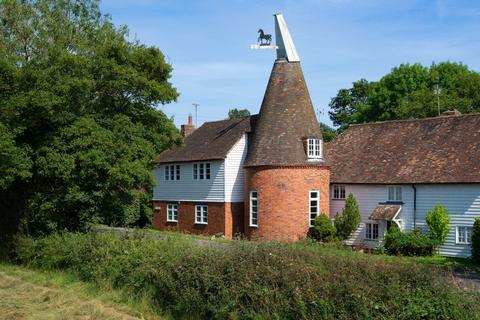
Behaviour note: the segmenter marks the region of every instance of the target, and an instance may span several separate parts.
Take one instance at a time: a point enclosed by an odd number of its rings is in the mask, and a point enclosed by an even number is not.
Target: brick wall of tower
[[[230,239],[238,233],[243,233],[243,226],[244,204],[240,203],[205,202],[153,201],[153,225],[155,229],[165,231],[178,231],[195,234],[216,235],[221,234]],[[208,224],[195,224],[195,205],[208,205]],[[178,222],[167,222],[167,204],[178,204]]]
[[[318,190],[320,194],[320,212],[329,214],[329,191],[330,169],[325,166],[288,166],[276,167],[254,167],[246,168],[245,205],[245,235],[251,239],[285,240],[289,241],[301,239],[306,237],[309,229],[309,191]],[[250,220],[249,195],[250,191],[258,191],[258,227],[253,227],[249,225]]]

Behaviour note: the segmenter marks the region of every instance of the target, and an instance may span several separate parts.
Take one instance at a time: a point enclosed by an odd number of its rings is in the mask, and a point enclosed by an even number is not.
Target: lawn
[[[100,288],[97,284],[81,282],[73,275],[65,272],[32,270],[12,264],[0,263],[0,319],[14,320],[19,319],[153,319],[159,319],[148,305],[133,301],[117,290],[110,288]]]

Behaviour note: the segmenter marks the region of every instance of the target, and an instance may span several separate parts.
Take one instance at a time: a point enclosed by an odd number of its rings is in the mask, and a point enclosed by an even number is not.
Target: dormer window
[[[322,148],[321,139],[312,138],[308,138],[307,141],[307,150],[308,158],[311,159],[318,159],[322,158]]]

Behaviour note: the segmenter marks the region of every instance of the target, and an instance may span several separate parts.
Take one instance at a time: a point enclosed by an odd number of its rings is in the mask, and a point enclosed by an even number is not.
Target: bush
[[[442,245],[445,241],[449,231],[449,225],[450,219],[448,211],[444,207],[439,204],[436,204],[434,209],[427,212],[426,221],[429,228],[431,237],[434,241],[436,246]]]
[[[480,314],[480,300],[478,295],[467,294],[457,289],[443,269],[422,265],[405,264],[399,261],[389,262],[346,251],[331,253],[331,249],[312,243],[287,243],[238,241],[225,243],[211,242],[212,245],[199,245],[192,241],[177,238],[144,239],[139,236],[121,237],[110,234],[81,234],[65,233],[38,239],[25,238],[19,242],[17,261],[28,266],[50,270],[63,270],[73,273],[83,280],[119,289],[134,300],[146,302],[161,314],[171,318],[216,319],[373,319],[468,319],[475,314]]]
[[[335,226],[337,231],[337,235],[343,240],[348,239],[352,233],[357,229],[359,224],[361,220],[361,217],[358,204],[355,197],[350,192],[345,202],[345,206],[340,214],[338,212],[335,217]]]
[[[335,240],[336,230],[331,220],[327,214],[319,214],[315,219],[315,224],[313,228],[312,233],[313,238],[324,242],[330,242]]]
[[[480,263],[480,217],[476,217],[473,225],[472,236],[472,259],[477,262]]]
[[[386,233],[384,244],[385,249],[388,254],[392,255],[415,256],[431,256],[434,252],[435,241],[431,239],[428,234],[424,233],[419,229],[416,229],[411,232],[402,232],[394,227]]]

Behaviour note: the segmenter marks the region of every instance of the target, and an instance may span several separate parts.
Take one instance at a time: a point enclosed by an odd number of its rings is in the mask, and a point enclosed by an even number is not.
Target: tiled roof
[[[304,142],[305,137],[316,137],[321,138],[321,134],[305,81],[301,67],[299,62],[288,62],[284,60],[277,60],[273,67],[256,124],[255,129],[252,134],[245,166],[284,165],[313,164],[308,162]],[[315,164],[324,164],[322,161]]]
[[[229,151],[242,136],[242,135],[251,130],[251,122],[255,121],[255,116],[228,120],[206,122],[187,137],[186,137],[183,145],[162,152],[154,162],[159,164],[164,163],[179,162],[198,161],[224,159]]]
[[[371,220],[387,220],[389,221],[393,219],[397,214],[401,208],[401,206],[399,205],[377,205],[371,214],[369,218]]]
[[[326,146],[326,157],[331,165],[331,183],[407,184],[414,183],[480,183],[480,113],[475,114],[443,116],[414,120],[400,120],[358,125],[352,125],[333,141]]]

